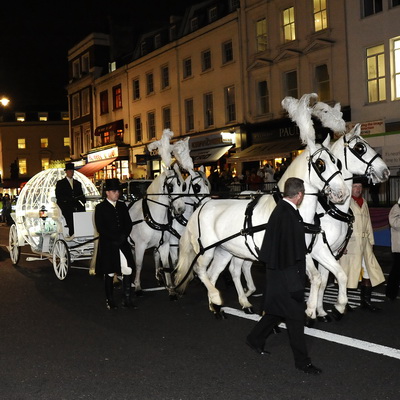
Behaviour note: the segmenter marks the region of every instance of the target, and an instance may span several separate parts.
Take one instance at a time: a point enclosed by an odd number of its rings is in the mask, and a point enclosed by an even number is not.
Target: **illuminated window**
[[[62,120],[64,121],[68,121],[69,119],[69,113],[67,112],[62,112],[61,115]]]
[[[386,100],[386,87],[385,66],[385,62],[384,45],[379,45],[367,49],[366,55],[367,57],[366,61],[367,67],[368,103],[376,102]]]
[[[394,98],[399,100],[400,96],[400,39],[398,39],[393,41],[393,50],[394,70]]]
[[[315,31],[319,31],[327,28],[327,0],[313,0],[314,6],[313,14],[314,16],[314,27]]]
[[[284,40],[285,42],[292,41],[296,39],[295,30],[295,20],[294,7],[290,7],[290,8],[284,10],[283,13],[283,30]]]
[[[41,143],[41,148],[47,148],[48,146],[48,138],[42,138],[40,139]]]
[[[48,158],[42,158],[41,161],[42,170],[45,170],[49,168],[50,159]]]
[[[110,142],[110,133],[111,132],[107,131],[103,133],[103,144],[109,144]]]
[[[25,149],[26,147],[26,139],[24,138],[19,138],[18,141],[18,149]]]
[[[64,147],[70,147],[70,138],[68,137],[64,137],[63,139],[64,143]]]
[[[118,86],[113,87],[113,110],[122,108],[122,92],[121,85],[116,85]]]
[[[25,120],[25,113],[16,113],[15,116],[16,116],[16,120],[19,122],[24,122]]]
[[[27,160],[24,158],[18,158],[19,173],[20,175],[24,175],[27,174]]]
[[[258,52],[265,51],[267,48],[267,22],[265,18],[256,22],[256,49]]]
[[[39,122],[40,121],[44,122],[48,120],[48,113],[40,113],[38,114],[39,118]]]

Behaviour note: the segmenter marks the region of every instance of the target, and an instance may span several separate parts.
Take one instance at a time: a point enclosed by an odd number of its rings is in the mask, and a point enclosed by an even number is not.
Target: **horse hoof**
[[[336,321],[340,321],[343,317],[344,314],[340,313],[336,308],[337,307],[333,307],[333,308],[331,312],[332,315]]]
[[[332,320],[329,315],[324,315],[326,316],[318,316],[317,319],[319,322],[328,323],[332,321]]]
[[[308,317],[306,317],[305,324],[306,327],[311,328],[313,327],[315,323],[315,319]]]
[[[253,308],[251,307],[245,307],[247,308],[243,308],[243,309],[246,315],[247,314],[253,314],[255,313]]]

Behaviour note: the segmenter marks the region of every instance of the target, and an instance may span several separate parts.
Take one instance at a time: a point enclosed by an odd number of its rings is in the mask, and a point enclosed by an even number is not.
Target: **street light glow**
[[[10,101],[8,98],[4,97],[0,99],[0,104],[1,102],[2,106],[6,107],[9,103]]]

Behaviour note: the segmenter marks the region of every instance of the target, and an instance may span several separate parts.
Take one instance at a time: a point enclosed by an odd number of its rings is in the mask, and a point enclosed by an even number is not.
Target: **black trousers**
[[[295,359],[295,366],[301,368],[309,364],[311,361],[308,355],[304,332],[304,320],[284,319],[281,317],[268,314],[265,314],[255,326],[248,336],[249,340],[258,347],[263,348],[266,339],[271,333],[274,327],[284,320],[286,324],[291,348]]]
[[[391,270],[388,279],[387,278],[386,296],[391,299],[395,299],[397,296],[399,291],[400,281],[400,253],[392,253],[393,257],[393,262]]]

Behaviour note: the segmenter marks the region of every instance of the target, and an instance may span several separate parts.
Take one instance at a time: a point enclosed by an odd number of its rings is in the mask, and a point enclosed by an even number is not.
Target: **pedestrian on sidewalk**
[[[400,197],[398,203],[393,206],[390,211],[389,216],[389,222],[391,229],[391,240],[392,262],[392,266],[387,282],[386,293],[386,297],[393,301],[396,299],[399,292],[400,282]]]

